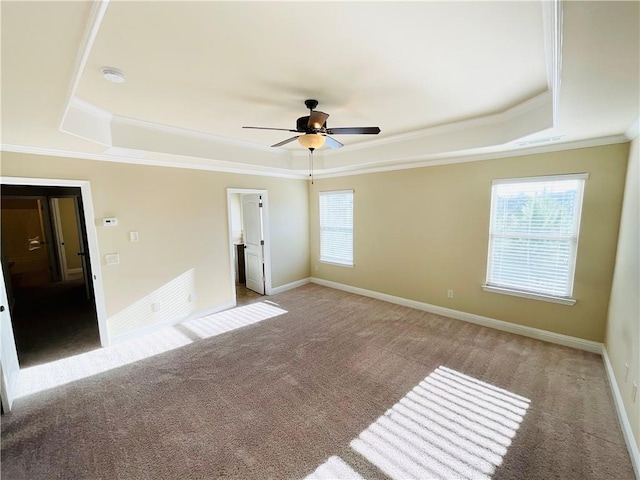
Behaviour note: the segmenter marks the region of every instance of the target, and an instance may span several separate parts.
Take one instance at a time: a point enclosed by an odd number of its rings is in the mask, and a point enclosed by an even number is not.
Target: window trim
[[[492,180],[491,195],[488,248],[485,282],[482,286],[484,291],[492,293],[502,294],[572,306],[576,303],[573,293],[581,221],[584,198],[585,181],[589,178],[589,173],[575,173],[567,174],[527,177],[496,179]],[[495,205],[494,186],[506,184],[561,181],[565,180],[582,180],[579,187],[578,203],[574,220],[574,226],[575,236],[564,237],[572,241],[571,250],[570,267],[569,271],[567,289],[571,293],[567,296],[550,295],[543,293],[517,289],[509,286],[490,284],[489,279],[492,256],[493,241],[492,241],[495,219],[493,214]]]
[[[355,203],[355,189],[342,189],[340,190],[331,190],[318,192],[318,231],[319,235],[318,254],[318,262],[324,264],[350,268],[355,268],[355,254],[354,250],[355,242],[355,230],[354,225],[355,221],[354,210],[354,206],[352,205],[351,239],[352,247],[352,257],[350,262],[343,262],[338,259],[333,258],[331,259],[322,259],[322,236],[321,213],[320,211],[321,207],[321,203],[320,198],[325,195],[350,193],[352,196],[353,203]]]

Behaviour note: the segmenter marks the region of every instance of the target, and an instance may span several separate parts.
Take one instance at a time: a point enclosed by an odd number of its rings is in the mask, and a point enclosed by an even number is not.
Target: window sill
[[[482,287],[484,291],[488,292],[508,295],[531,299],[554,303],[571,306],[575,305],[576,301],[574,298],[558,297],[534,293],[515,290],[499,287],[487,285],[483,285]]]
[[[338,266],[349,268],[354,268],[354,264],[352,263],[343,263],[319,259],[319,263]]]

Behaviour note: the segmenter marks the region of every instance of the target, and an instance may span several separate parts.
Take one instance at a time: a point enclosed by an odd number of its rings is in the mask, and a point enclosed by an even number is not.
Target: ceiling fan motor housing
[[[296,124],[296,129],[298,132],[311,133],[316,133],[321,130],[326,128],[326,120],[322,126],[322,129],[315,129],[309,126],[309,116],[304,116],[297,119]]]

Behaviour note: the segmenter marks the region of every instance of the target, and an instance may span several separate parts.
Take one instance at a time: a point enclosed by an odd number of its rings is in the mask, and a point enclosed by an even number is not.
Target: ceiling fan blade
[[[335,149],[340,148],[344,146],[342,143],[331,137],[327,135],[325,135],[325,145],[332,149]]]
[[[312,111],[309,116],[308,127],[317,129],[322,128],[326,121],[329,116],[330,115],[323,112],[317,111]]]
[[[262,127],[244,126],[241,128],[250,129],[255,129],[270,130],[285,131],[297,133],[298,131],[299,130],[287,129],[280,128]]]
[[[278,147],[289,143],[297,139],[300,136],[295,136],[290,138],[275,144],[270,147]]]
[[[329,128],[325,131],[329,134],[380,134],[380,127],[340,127],[338,128]]]

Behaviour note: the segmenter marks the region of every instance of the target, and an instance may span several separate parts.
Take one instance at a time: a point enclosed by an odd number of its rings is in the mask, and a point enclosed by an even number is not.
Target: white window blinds
[[[353,265],[353,190],[343,191],[320,192],[319,196],[320,222],[320,261],[345,265]]]
[[[491,286],[556,297],[570,298],[572,294],[584,182],[586,174],[569,175],[501,180],[494,180],[492,189],[489,252],[487,275],[487,286]]]

